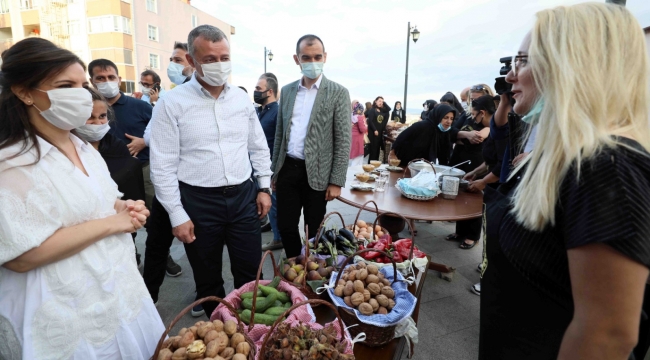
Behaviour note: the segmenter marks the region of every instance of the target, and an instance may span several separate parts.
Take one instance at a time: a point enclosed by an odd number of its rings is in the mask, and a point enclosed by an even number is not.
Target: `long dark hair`
[[[11,157],[15,157],[36,147],[38,160],[40,156],[40,150],[37,139],[38,132],[30,122],[26,106],[12,91],[12,86],[21,86],[27,89],[36,89],[41,82],[58,74],[71,65],[78,63],[86,70],[84,63],[71,51],[60,48],[51,42],[41,38],[28,38],[18,42],[6,51],[3,56],[3,61],[1,69],[0,84],[2,91],[0,95],[0,150],[22,142],[23,146],[20,151]]]
[[[456,96],[451,92],[448,92],[440,98],[440,103],[445,102],[449,104],[455,108],[458,112],[458,114],[463,114],[464,110],[462,106]]]
[[[397,104],[400,104],[400,108],[402,104],[400,101],[396,101],[394,105],[393,110],[397,110]],[[400,110],[403,110],[401,107]]]
[[[377,96],[379,97],[376,97],[372,104],[373,109],[374,108],[378,108],[377,107],[376,103],[378,99],[380,99],[384,100],[385,99],[381,96]]]

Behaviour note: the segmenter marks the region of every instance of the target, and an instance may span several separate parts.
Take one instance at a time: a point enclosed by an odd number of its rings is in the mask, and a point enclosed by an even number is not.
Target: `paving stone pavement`
[[[452,283],[439,278],[439,272],[429,271],[423,290],[418,326],[419,332],[419,339],[413,359],[436,359],[473,360],[478,358],[479,317],[479,297],[470,292],[471,286],[479,281],[479,274],[476,269],[482,255],[482,243],[469,250],[458,249],[458,243],[445,241],[443,237],[455,231],[455,224],[446,222],[430,223],[418,222],[416,226],[417,231],[416,244],[435,260],[457,268]],[[172,257],[179,263],[184,273],[176,278],[166,277],[160,291],[157,308],[165,325],[169,325],[174,317],[195,299],[195,291],[192,271],[182,245],[178,240],[174,240],[171,250]],[[328,212],[337,211],[342,214],[347,225],[353,221],[359,210],[336,200],[328,204]],[[223,275],[225,282],[226,293],[233,291],[233,278],[231,273],[228,252],[224,250],[223,261]],[[177,331],[183,327],[187,327],[204,318],[194,318],[187,313],[172,331]],[[146,235],[146,231],[141,229],[136,240],[136,244],[139,253],[144,254]],[[263,272],[267,279],[272,275],[271,261],[266,261]],[[364,212],[360,218],[371,222],[375,218],[371,213]],[[272,240],[272,232],[267,232],[262,235],[262,243]],[[276,260],[280,255],[280,251],[275,251]],[[408,358],[404,352],[403,359]],[[407,232],[401,234],[406,236]]]

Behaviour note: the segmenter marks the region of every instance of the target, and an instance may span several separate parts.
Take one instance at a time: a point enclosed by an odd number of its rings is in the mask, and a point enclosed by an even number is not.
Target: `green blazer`
[[[329,80],[322,74],[323,78],[314,103],[309,122],[304,147],[304,152],[309,185],[313,189],[317,191],[325,191],[330,183],[344,188],[351,144],[351,120],[350,99],[348,90],[339,84]],[[282,88],[280,105],[278,112],[272,164],[273,178],[277,182],[277,177],[281,170],[287,153],[291,127],[291,119],[297,92],[301,79]]]

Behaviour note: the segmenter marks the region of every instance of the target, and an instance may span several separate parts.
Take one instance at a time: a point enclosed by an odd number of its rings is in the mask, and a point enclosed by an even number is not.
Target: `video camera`
[[[505,64],[501,67],[500,72],[501,77],[496,78],[494,87],[496,92],[500,95],[510,92],[512,88],[512,84],[510,84],[505,81],[505,77],[510,71],[512,67],[512,57],[500,57],[500,63]]]

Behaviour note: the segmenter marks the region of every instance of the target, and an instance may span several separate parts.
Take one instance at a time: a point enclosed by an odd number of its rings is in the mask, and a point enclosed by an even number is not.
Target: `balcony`
[[[0,52],[4,51],[10,48],[14,43],[12,38],[6,38],[8,39],[4,39],[0,40]]]

